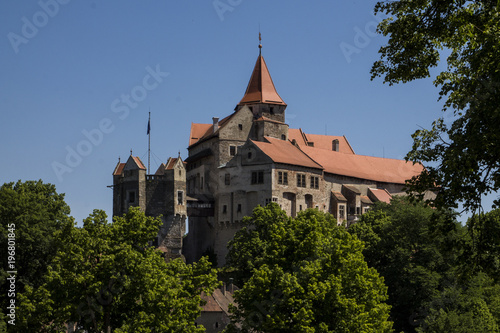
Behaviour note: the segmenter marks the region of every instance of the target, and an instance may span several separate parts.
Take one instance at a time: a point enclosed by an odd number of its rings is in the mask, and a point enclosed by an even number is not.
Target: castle
[[[287,105],[277,92],[264,59],[260,51],[245,93],[231,114],[221,119],[213,116],[212,123],[192,123],[189,137],[188,156],[184,162],[180,157],[169,159],[167,163],[161,165],[154,175],[147,175],[145,166],[138,158],[131,155],[126,163],[118,163],[113,173],[113,215],[124,214],[130,206],[138,206],[150,216],[162,215],[163,224],[155,243],[170,259],[183,255],[189,263],[210,252],[216,254],[218,266],[224,265],[228,243],[242,226],[242,218],[251,214],[254,207],[275,202],[291,216],[304,209],[313,208],[333,214],[339,223],[352,224],[377,201],[389,202],[391,196],[404,194],[404,181],[422,172],[422,166],[400,160],[356,155],[345,136],[305,134],[301,129],[292,129],[286,124],[285,113]],[[184,238],[187,217],[190,231]]]

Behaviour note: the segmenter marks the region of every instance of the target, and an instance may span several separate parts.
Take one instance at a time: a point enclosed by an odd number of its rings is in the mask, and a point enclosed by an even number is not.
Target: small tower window
[[[242,124],[238,124],[238,126],[239,130],[243,130],[243,125]]]
[[[274,107],[270,107],[270,114],[273,115],[274,113]]]
[[[239,204],[237,206],[237,212],[240,213],[242,208],[242,206],[243,205]]]
[[[134,191],[129,191],[128,194],[128,202],[131,203],[135,203],[136,199],[136,192]]]
[[[179,205],[183,205],[183,191],[178,191],[177,194],[177,200],[178,200],[177,204]]]
[[[236,154],[236,146],[231,145],[229,148],[230,148],[230,156],[235,156]]]
[[[282,134],[281,137],[282,140],[286,140],[286,135],[284,134]]]

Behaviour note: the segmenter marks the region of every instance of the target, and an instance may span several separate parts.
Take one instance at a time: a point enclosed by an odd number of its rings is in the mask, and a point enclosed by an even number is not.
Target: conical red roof
[[[266,64],[264,58],[260,55],[259,55],[244,96],[238,105],[262,103],[286,105],[277,92],[274,85]]]

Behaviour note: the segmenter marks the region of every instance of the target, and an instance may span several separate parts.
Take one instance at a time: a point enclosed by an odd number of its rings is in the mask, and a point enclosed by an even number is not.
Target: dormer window
[[[339,140],[337,139],[333,140],[332,141],[332,151],[337,151],[338,153],[339,149]]]

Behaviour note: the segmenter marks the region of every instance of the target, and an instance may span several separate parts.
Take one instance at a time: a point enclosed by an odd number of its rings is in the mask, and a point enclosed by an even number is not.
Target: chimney
[[[224,296],[226,295],[226,284],[224,281],[221,287],[220,286],[221,291]]]
[[[218,129],[218,125],[219,119],[220,118],[216,117],[211,118],[213,119],[213,133],[215,133]]]

